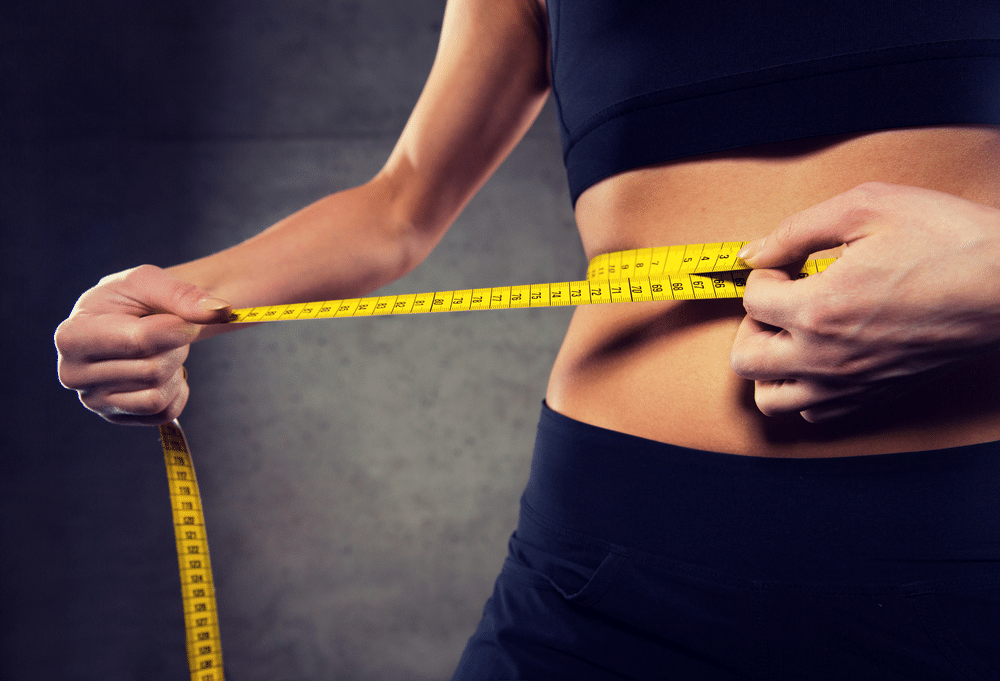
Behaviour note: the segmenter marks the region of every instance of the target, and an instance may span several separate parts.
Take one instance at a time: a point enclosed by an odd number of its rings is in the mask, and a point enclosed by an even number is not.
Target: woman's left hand
[[[916,383],[984,352],[1000,347],[1000,210],[940,192],[909,186],[867,183],[785,219],[774,233],[745,247],[745,259],[754,269],[748,278],[744,299],[746,313],[731,351],[731,367],[743,378],[754,380],[757,406],[767,415],[799,412],[807,421],[816,422],[848,414],[878,399],[888,399],[908,390]],[[843,245],[840,258],[823,272],[800,280],[794,274],[811,253]]]

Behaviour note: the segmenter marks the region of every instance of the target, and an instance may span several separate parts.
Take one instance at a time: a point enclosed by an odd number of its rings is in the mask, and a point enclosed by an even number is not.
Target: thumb
[[[110,277],[101,282],[114,290],[124,311],[139,316],[161,313],[172,314],[190,323],[202,325],[226,322],[231,311],[231,305],[197,286],[176,278],[161,268],[150,265],[143,265]]]
[[[865,208],[871,203],[868,189],[860,186],[790,216],[781,222],[777,229],[768,236],[750,242],[743,247],[738,255],[752,268],[775,268],[804,261],[812,254],[825,249],[835,248],[867,235],[866,227],[873,212]]]

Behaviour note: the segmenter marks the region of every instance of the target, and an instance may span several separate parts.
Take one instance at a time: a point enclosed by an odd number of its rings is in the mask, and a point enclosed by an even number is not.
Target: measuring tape
[[[546,307],[608,303],[734,298],[743,297],[748,265],[736,255],[747,242],[716,243],[627,250],[597,256],[589,262],[587,280],[579,281],[368,297],[237,309],[232,312],[229,323],[241,323],[425,313]],[[217,613],[203,514],[190,451],[177,421],[160,427],[169,481],[180,570],[191,681],[223,681],[222,656]],[[803,277],[823,271],[834,259],[807,261],[798,276]]]
[[[229,323],[241,323],[427,313],[545,307],[609,303],[731,298],[742,297],[749,266],[736,255],[746,242],[716,243],[627,250],[597,256],[590,261],[587,280],[581,281],[496,287],[414,294],[391,295],[238,309],[232,311]],[[832,259],[807,261],[799,276],[806,276],[824,270]]]
[[[186,635],[187,654],[192,681],[223,681],[222,654],[217,611],[203,511],[190,451],[179,423],[175,421],[159,427],[167,471],[180,573]]]

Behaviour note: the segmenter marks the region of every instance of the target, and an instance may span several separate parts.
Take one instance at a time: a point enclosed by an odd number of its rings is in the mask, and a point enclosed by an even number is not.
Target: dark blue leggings
[[[453,680],[586,681],[604,679],[914,681],[1000,679],[1000,442],[924,452],[824,459],[772,459],[703,452],[667,445],[577,422],[543,407],[531,472],[507,558],[478,628],[468,644]]]

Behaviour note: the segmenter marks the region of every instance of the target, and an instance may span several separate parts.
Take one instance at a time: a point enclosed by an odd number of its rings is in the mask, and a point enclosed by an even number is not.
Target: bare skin
[[[886,402],[864,404],[853,413],[824,423],[807,423],[796,410],[776,408],[766,417],[754,400],[754,385],[735,374],[729,356],[746,311],[738,301],[697,302],[578,308],[550,378],[547,400],[555,410],[582,421],[656,440],[708,450],[765,456],[820,457],[928,449],[989,441],[1000,438],[1000,396],[992,387],[1000,376],[997,353],[975,359],[959,369]],[[872,180],[931,188],[994,208],[1000,205],[1000,132],[987,128],[935,128],[894,131],[773,145],[744,150],[737,154],[714,154],[619,175],[588,189],[578,200],[576,216],[588,256],[617,249],[666,244],[758,239],[772,232],[784,219]]]
[[[575,210],[587,255],[625,248],[768,237],[757,253],[760,267],[780,268],[811,252],[849,243],[835,273],[790,283],[780,269],[757,269],[747,285],[746,311],[739,301],[589,306],[577,310],[551,376],[546,399],[554,409],[578,420],[665,442],[703,449],[759,456],[822,457],[927,449],[1000,439],[1000,398],[992,387],[1000,376],[1000,290],[995,263],[1000,262],[1000,132],[987,128],[945,127],[884,132],[783,144],[699,157],[623,173],[587,189]],[[167,270],[148,266],[109,277],[83,295],[56,334],[62,382],[80,393],[83,404],[113,423],[140,425],[167,422],[181,413],[188,395],[182,367],[190,342],[227,331],[224,308],[359,296],[413,269],[432,249],[467,202],[526,131],[543,104],[549,85],[544,9],[533,0],[452,0],[446,13],[439,52],[428,83],[390,159],[371,183],[327,196],[241,245]],[[907,274],[930,263],[971,275],[950,277],[929,306],[919,277]],[[902,262],[884,261],[887,242],[906,255]]]

